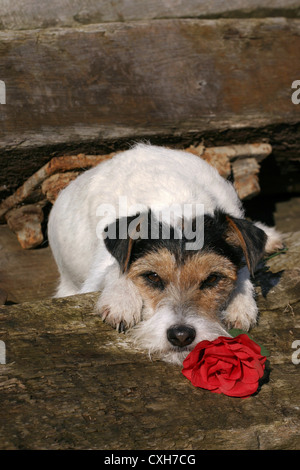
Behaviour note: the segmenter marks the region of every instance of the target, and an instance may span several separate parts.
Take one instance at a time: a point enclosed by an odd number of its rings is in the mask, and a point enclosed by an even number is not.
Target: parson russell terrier
[[[233,326],[247,330],[256,323],[257,309],[250,277],[261,257],[266,253],[274,251],[282,246],[280,234],[274,229],[258,222],[252,223],[245,219],[241,203],[232,184],[222,178],[216,170],[199,157],[187,152],[143,144],[139,144],[121,153],[82,174],[60,193],[51,211],[48,227],[49,242],[60,273],[60,281],[56,297],[96,291],[101,291],[95,310],[103,320],[120,331],[128,330],[137,345],[167,361],[180,364],[197,343],[205,339],[212,340],[221,335],[228,335],[226,328]]]

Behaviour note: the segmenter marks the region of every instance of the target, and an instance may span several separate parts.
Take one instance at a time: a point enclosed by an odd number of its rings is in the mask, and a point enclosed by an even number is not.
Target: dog
[[[230,336],[227,329],[234,327],[247,330],[256,323],[258,311],[254,296],[254,287],[250,279],[262,255],[282,248],[281,236],[274,228],[246,220],[242,205],[232,184],[220,176],[216,169],[199,157],[187,152],[141,143],[84,172],[61,191],[51,211],[48,226],[49,243],[60,273],[60,282],[55,296],[60,297],[89,292],[101,292],[94,311],[106,322],[119,331],[127,331],[138,346],[168,362],[180,364],[197,343],[203,340],[212,340],[219,336]]]

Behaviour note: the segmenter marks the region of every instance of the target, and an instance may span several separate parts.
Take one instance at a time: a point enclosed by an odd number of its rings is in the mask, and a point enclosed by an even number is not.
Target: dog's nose
[[[167,337],[170,343],[175,346],[182,347],[186,346],[192,343],[195,338],[196,334],[196,333],[195,329],[189,326],[182,325],[182,326],[178,325],[180,326],[174,326],[168,329],[167,332]]]

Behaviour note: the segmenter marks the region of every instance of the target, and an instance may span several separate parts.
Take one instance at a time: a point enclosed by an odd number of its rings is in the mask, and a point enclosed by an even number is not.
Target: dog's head
[[[105,242],[106,248],[117,261],[121,272],[120,279],[126,280],[119,302],[124,302],[125,309],[139,308],[140,312],[130,312],[129,318],[135,317],[136,321],[129,321],[125,311],[121,324],[130,327],[136,322],[135,326],[130,329],[133,336],[141,346],[152,352],[159,352],[164,359],[179,363],[198,342],[205,339],[212,340],[218,336],[227,334],[222,321],[222,314],[236,285],[238,270],[246,263],[251,274],[263,253],[266,237],[264,232],[245,219],[237,219],[227,215],[221,211],[217,211],[212,215],[204,215],[201,220],[202,224],[198,224],[196,218],[192,220],[191,227],[194,234],[196,226],[201,226],[204,231],[201,247],[193,248],[191,237],[186,235],[183,229],[185,222],[181,222],[181,227],[167,226],[156,219],[153,213],[150,212],[118,220],[107,228]],[[123,238],[118,236],[122,224]],[[155,224],[156,230],[152,231]]]

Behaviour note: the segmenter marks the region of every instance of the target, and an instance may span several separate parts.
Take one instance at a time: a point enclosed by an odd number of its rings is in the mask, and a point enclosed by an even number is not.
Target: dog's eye
[[[164,287],[163,283],[161,279],[158,274],[154,272],[149,272],[151,273],[145,273],[145,278],[155,287],[157,287],[161,289]]]
[[[200,287],[201,291],[202,289],[211,288],[217,285],[220,280],[222,276],[220,274],[216,273],[212,273],[201,283]]]

